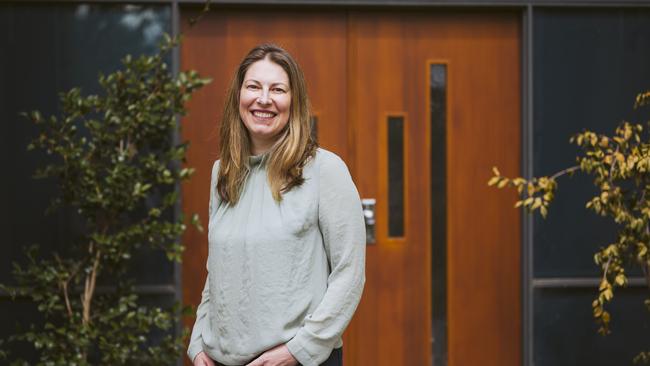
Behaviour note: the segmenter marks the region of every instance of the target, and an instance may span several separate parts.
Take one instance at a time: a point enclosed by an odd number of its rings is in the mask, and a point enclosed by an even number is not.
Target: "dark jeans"
[[[319,366],[341,366],[343,365],[342,352],[342,346],[341,348],[335,349],[332,352],[327,360]],[[223,365],[217,362],[214,363],[218,366],[223,366]]]
[[[342,346],[341,348],[335,349],[332,352],[329,357],[325,362],[320,365],[322,366],[342,366],[343,362],[342,357]]]

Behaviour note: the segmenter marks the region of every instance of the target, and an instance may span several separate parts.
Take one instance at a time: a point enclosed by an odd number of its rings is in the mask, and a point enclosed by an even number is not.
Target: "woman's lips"
[[[270,119],[276,116],[276,113],[268,111],[253,110],[252,112],[251,112],[254,117],[261,119]]]

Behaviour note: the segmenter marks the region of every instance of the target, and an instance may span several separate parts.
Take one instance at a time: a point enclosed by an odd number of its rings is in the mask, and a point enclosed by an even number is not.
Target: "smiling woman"
[[[359,195],[344,162],[336,155],[317,146],[311,135],[309,105],[303,74],[294,59],[284,49],[266,43],[251,50],[237,70],[228,91],[221,126],[220,159],[213,163],[210,189],[207,276],[187,354],[197,366],[229,365],[266,366],[342,366],[342,335],[359,302],[365,281],[365,228]]]

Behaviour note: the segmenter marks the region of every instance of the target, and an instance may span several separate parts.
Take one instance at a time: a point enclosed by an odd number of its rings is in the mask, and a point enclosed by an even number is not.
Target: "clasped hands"
[[[245,366],[294,366],[298,365],[298,362],[290,352],[285,344],[283,344],[270,349]],[[215,364],[204,352],[200,352],[195,358],[193,362],[194,366],[215,366]]]

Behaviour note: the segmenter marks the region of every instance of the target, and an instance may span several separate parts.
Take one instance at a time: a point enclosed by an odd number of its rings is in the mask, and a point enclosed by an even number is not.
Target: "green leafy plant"
[[[598,188],[598,193],[586,203],[586,207],[599,215],[610,218],[618,225],[617,240],[598,249],[594,256],[595,263],[600,267],[602,274],[597,296],[592,303],[593,316],[599,327],[598,332],[604,335],[608,334],[611,316],[605,306],[613,299],[615,288],[627,286],[627,271],[635,266],[639,266],[646,275],[646,279],[650,284],[650,176],[650,134],[642,125],[623,121],[616,129],[612,137],[586,130],[571,137],[570,142],[575,144],[581,149],[576,159],[577,164],[552,175],[526,179],[521,177],[509,178],[501,175],[497,167],[492,168],[494,175],[487,184],[498,188],[515,187],[522,198],[515,203],[515,207],[525,207],[529,213],[538,210],[545,219],[558,186],[557,179],[565,174],[570,176],[578,172],[592,176],[594,185]],[[650,92],[638,94],[633,109],[637,109],[650,104]],[[650,352],[641,352],[633,361],[650,362]],[[645,304],[650,311],[650,299],[646,299]]]
[[[165,62],[165,55],[180,42],[166,35],[158,54],[134,58],[129,55],[122,60],[123,68],[106,76],[100,75],[101,95],[83,96],[78,87],[60,95],[61,116],[45,118],[37,111],[26,113],[26,117],[38,126],[39,133],[27,149],[39,149],[55,157],[55,162],[37,170],[35,177],[55,179],[61,194],[54,199],[50,208],[72,207],[83,220],[84,230],[80,240],[66,244],[65,253],[40,254],[35,246],[27,249],[27,264],[14,264],[15,286],[1,286],[14,297],[28,297],[35,303],[44,320],[8,338],[4,343],[26,342],[34,348],[39,365],[163,365],[175,361],[184,347],[182,338],[170,331],[180,315],[179,306],[166,309],[140,304],[127,270],[134,253],[142,248],[162,249],[170,261],[180,261],[184,246],[177,240],[186,228],[184,217],[174,218],[173,209],[178,199],[177,185],[191,176],[194,169],[181,167],[189,144],[173,142],[173,135],[177,128],[177,117],[186,114],[185,103],[195,91],[210,82],[192,71],[172,75]],[[12,360],[12,365],[27,365],[27,360]],[[190,221],[200,229],[198,217],[195,213]],[[2,351],[0,357],[9,358],[9,351]],[[161,339],[154,341],[152,335],[157,333]]]

